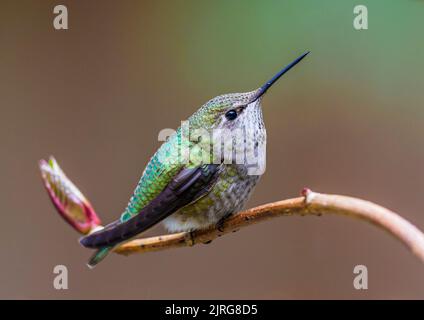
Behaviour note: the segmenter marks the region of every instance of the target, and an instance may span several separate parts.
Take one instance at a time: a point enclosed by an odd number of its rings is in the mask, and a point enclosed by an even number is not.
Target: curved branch
[[[372,223],[389,232],[407,246],[420,260],[424,263],[424,234],[413,225],[395,213],[370,202],[346,196],[321,194],[313,192],[305,188],[302,193],[303,197],[285,200],[267,204],[239,213],[229,218],[218,229],[213,227],[207,229],[184,233],[171,234],[155,237],[139,239],[128,242],[113,250],[117,253],[127,255],[134,253],[140,253],[194,245],[198,243],[208,243],[214,239],[228,233],[236,231],[241,228],[260,222],[273,217],[293,215],[310,215],[333,214],[355,217]],[[39,164],[44,185],[53,204],[65,221],[81,234],[86,235],[102,228],[100,220],[91,204],[81,192],[63,172],[54,158],[50,157],[48,161],[41,160]]]
[[[163,250],[180,247],[191,246],[200,243],[207,243],[225,234],[237,231],[241,228],[264,221],[268,219],[281,216],[302,215],[312,215],[331,214],[349,216],[370,222],[385,230],[401,241],[408,248],[424,263],[424,234],[412,224],[395,213],[387,209],[373,203],[359,199],[340,195],[329,195],[317,193],[305,189],[300,197],[267,204],[241,212],[227,219],[219,229],[213,227],[203,230],[171,234],[154,237],[133,240],[118,247],[113,251],[125,255]]]

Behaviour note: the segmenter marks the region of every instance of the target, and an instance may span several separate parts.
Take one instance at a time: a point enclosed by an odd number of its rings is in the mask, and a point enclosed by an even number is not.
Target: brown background
[[[139,299],[172,298],[424,298],[424,267],[399,242],[377,228],[358,221],[336,217],[281,218],[252,227],[217,240],[210,245],[128,257],[113,255],[92,272],[84,266],[90,252],[80,247],[75,233],[54,212],[40,181],[37,161],[53,153],[67,173],[90,199],[105,222],[113,221],[124,208],[147,161],[159,145],[157,134],[163,128],[175,128],[206,100],[220,93],[255,89],[274,72],[306,49],[313,53],[274,87],[264,100],[264,115],[268,133],[268,155],[267,170],[248,206],[296,196],[304,185],[321,192],[346,194],[368,199],[397,211],[423,229],[424,217],[422,201],[424,187],[423,110],[423,2],[416,1],[361,1],[369,6],[370,28],[366,31],[355,31],[352,26],[354,2],[350,1],[158,1],[18,1],[2,1],[0,5],[0,100],[1,110],[0,129],[1,149],[0,298],[96,298]],[[56,32],[52,26],[54,4],[68,4],[70,30]],[[62,263],[69,268],[69,291],[56,291],[53,287],[53,267]],[[369,291],[356,291],[353,287],[353,267],[359,264],[367,265],[369,273]],[[148,234],[163,232],[158,226]]]

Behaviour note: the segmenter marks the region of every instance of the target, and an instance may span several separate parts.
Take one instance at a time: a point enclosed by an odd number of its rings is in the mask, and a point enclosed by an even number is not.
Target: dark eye
[[[229,121],[236,119],[238,115],[236,110],[230,110],[226,112],[225,117],[228,119],[226,120],[231,120]]]

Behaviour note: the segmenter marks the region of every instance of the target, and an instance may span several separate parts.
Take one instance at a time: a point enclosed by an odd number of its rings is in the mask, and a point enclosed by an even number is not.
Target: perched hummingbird
[[[226,94],[215,97],[198,109],[188,120],[187,128],[189,137],[197,129],[212,134],[212,131],[223,130],[230,133],[250,127],[252,134],[241,139],[244,154],[238,158],[234,152],[230,153],[230,161],[224,161],[221,153],[216,157],[219,148],[211,148],[211,140],[202,135],[200,139],[184,139],[184,130],[182,126],[164,142],[148,163],[136,188],[127,206],[120,219],[80,239],[80,243],[85,247],[98,249],[89,261],[87,266],[94,267],[117,245],[132,238],[163,220],[165,228],[172,232],[202,229],[215,225],[219,227],[228,216],[242,209],[252,192],[262,173],[249,174],[249,167],[245,154],[251,154],[260,162],[265,160],[265,148],[261,148],[266,141],[266,132],[261,111],[261,99],[264,94],[278,79],[306,56],[310,52],[306,52],[282,69],[270,80],[258,89],[250,92]],[[225,137],[236,151],[241,148],[234,145],[238,142],[231,135]],[[215,160],[205,161],[204,153],[210,154]],[[189,151],[190,157],[182,156],[182,150]]]

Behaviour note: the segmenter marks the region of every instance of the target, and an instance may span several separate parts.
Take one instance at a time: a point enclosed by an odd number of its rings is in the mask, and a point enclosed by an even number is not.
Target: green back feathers
[[[121,216],[121,221],[125,222],[130,218],[135,215],[161,192],[176,174],[180,171],[183,166],[183,163],[179,155],[181,142],[181,134],[177,132],[170,137],[168,141],[162,144],[162,145],[148,163],[133,194],[125,211]]]

